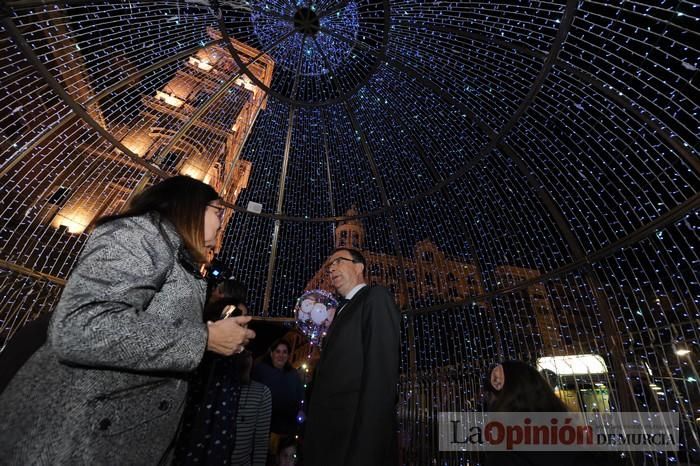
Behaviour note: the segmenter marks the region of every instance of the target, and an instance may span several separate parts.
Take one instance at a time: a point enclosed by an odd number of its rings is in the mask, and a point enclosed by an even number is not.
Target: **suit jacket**
[[[381,287],[363,287],[336,317],[326,338],[319,362],[316,366],[304,442],[305,446],[304,463],[310,466],[387,466],[397,463],[395,410],[399,369],[400,333],[400,314],[388,290]]]
[[[187,385],[183,375],[198,365],[206,347],[207,333],[202,317],[206,283],[187,270],[177,258],[181,241],[171,224],[158,221],[156,215],[150,215],[114,220],[95,229],[67,283],[49,326],[49,339],[27,362],[0,397],[0,464],[121,464],[157,464],[165,454],[176,432],[183,408]]]

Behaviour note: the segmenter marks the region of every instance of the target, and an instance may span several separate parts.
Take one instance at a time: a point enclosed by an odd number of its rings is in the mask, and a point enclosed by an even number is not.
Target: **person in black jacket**
[[[297,417],[301,409],[304,396],[304,388],[301,378],[289,361],[291,350],[291,344],[283,339],[277,339],[270,347],[264,356],[255,364],[252,374],[252,379],[263,384],[269,388],[272,398],[272,415],[270,427],[270,454],[274,456],[278,451],[278,443],[282,437],[298,434],[299,426]]]
[[[400,315],[392,296],[388,290],[380,286],[370,287],[365,284],[366,263],[360,251],[342,248],[335,250],[326,262],[326,270],[336,290],[343,298],[323,344],[320,360],[316,366],[304,442],[304,461],[307,466],[390,466],[398,463],[395,409],[399,371]]]

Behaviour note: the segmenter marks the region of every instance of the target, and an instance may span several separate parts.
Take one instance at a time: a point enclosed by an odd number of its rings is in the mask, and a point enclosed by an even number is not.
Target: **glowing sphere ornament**
[[[297,301],[294,311],[295,311],[297,327],[315,344],[319,343],[321,339],[326,333],[331,324],[338,306],[338,302],[332,294],[323,290],[318,289],[305,292]]]

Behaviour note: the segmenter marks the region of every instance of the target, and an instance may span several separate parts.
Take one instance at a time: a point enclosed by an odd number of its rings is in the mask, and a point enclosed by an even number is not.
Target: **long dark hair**
[[[281,339],[276,339],[262,358],[262,362],[274,367],[272,360],[271,354],[275,351],[277,347],[281,344],[287,347],[289,356],[291,356],[291,345],[287,340]],[[293,368],[289,361],[289,357],[283,369],[285,372],[293,370]]]
[[[216,292],[225,298],[229,298],[235,300],[234,304],[245,303],[247,302],[247,286],[240,281],[233,279],[209,279],[207,294],[209,302],[213,302],[215,299],[213,295]]]
[[[94,225],[99,225],[119,218],[132,217],[154,212],[159,214],[161,218],[168,220],[174,226],[181,238],[185,247],[195,262],[206,263],[206,249],[204,241],[204,217],[206,208],[208,204],[220,198],[215,189],[202,182],[187,176],[173,176],[151,187],[134,197],[125,211],[120,214],[104,217],[96,221]]]
[[[247,297],[247,288],[245,284],[237,280],[229,279],[214,281],[209,282],[210,288],[208,292],[209,297],[203,313],[204,321],[215,321],[221,319],[223,310],[230,305],[239,307],[230,316],[234,317],[242,315],[242,311],[239,306],[246,305]],[[215,289],[219,291],[222,297],[216,299],[211,295]]]
[[[505,361],[501,363],[504,374],[504,384],[500,391],[496,389],[491,385],[491,373],[493,369],[489,370],[485,384],[486,391],[492,394],[492,399],[488,405],[488,410],[498,412],[564,412],[569,411],[564,403],[557,397],[552,388],[544,378],[535,368],[521,361]]]

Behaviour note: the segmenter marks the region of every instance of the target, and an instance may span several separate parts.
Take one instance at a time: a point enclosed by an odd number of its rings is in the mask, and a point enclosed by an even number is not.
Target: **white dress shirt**
[[[349,301],[364,287],[368,285],[365,283],[361,283],[357,285],[344,297],[344,298]],[[336,318],[342,310],[348,305],[347,301],[344,305],[339,308],[336,314]]]

